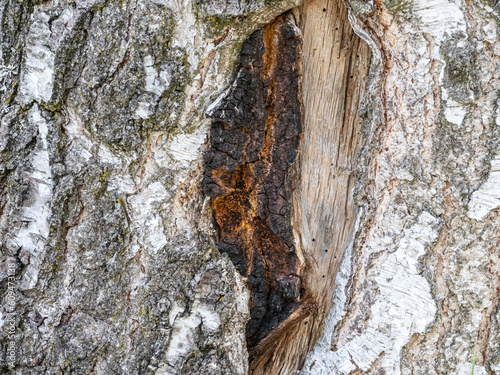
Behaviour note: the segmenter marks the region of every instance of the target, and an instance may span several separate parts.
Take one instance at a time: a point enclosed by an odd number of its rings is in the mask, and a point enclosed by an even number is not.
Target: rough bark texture
[[[298,308],[300,289],[300,263],[295,253],[290,214],[291,179],[289,170],[296,157],[301,127],[298,77],[298,58],[300,43],[295,26],[281,17],[264,29],[254,32],[242,46],[241,61],[242,65],[233,88],[217,107],[212,110],[214,122],[210,130],[211,148],[206,154],[206,178],[204,182],[205,192],[212,197],[212,207],[219,234],[219,250],[228,254],[240,273],[247,278],[247,284],[251,292],[250,305],[251,318],[247,325],[247,342],[250,348],[254,347],[276,327]]]
[[[499,196],[498,190],[499,116],[499,5],[497,1],[396,0],[352,1],[348,3],[354,28],[369,42],[374,54],[369,88],[365,101],[364,147],[360,153],[356,197],[362,209],[353,251],[339,275],[338,285],[348,285],[337,290],[335,302],[344,308],[332,310],[322,339],[304,367],[304,374],[465,374],[470,372],[475,341],[477,336],[476,374],[500,373],[499,321],[500,264],[498,260]]]
[[[496,0],[341,0],[291,0],[250,0],[42,1],[0,0],[1,23],[0,76],[0,202],[1,374],[294,374],[301,369],[304,374],[468,374],[477,337],[476,374],[500,374],[500,262],[498,249],[500,221],[500,113],[500,72],[500,6]]]
[[[182,1],[168,2],[140,1],[26,2],[6,0],[2,2],[2,78],[1,162],[2,304],[2,373],[32,374],[86,373],[111,374],[247,373],[248,363],[244,332],[248,317],[248,290],[229,258],[221,256],[214,245],[211,213],[201,190],[203,166],[200,148],[205,140],[209,124],[204,118],[206,106],[231,82],[241,43],[255,29],[263,26],[294,5],[294,1],[254,2],[198,2]],[[14,277],[15,301],[8,299],[10,277]],[[15,348],[14,368],[6,353]]]

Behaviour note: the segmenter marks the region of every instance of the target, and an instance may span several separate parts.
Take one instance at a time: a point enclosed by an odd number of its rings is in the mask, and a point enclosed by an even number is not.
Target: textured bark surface
[[[362,209],[352,255],[346,259],[338,279],[335,303],[344,307],[332,310],[322,339],[304,367],[303,374],[470,374],[475,340],[477,336],[476,374],[500,373],[499,328],[498,320],[500,284],[498,254],[498,160],[499,51],[499,4],[494,1],[453,1],[443,0],[421,1],[353,1],[349,3],[354,27],[370,44],[374,53],[370,83],[365,103],[364,146],[360,155],[356,198]]]
[[[500,374],[500,262],[498,249],[500,221],[500,150],[499,135],[500,7],[497,0],[341,0],[257,0],[38,1],[0,0],[0,210],[1,374],[283,374],[412,374],[469,374],[477,336],[476,374]]]
[[[216,251],[210,209],[201,190],[203,163],[201,151],[210,123],[203,118],[207,107],[232,80],[242,41],[255,29],[263,26],[294,5],[293,1],[204,2],[176,1],[159,2],[149,1],[22,2],[6,0],[2,2],[1,99],[1,221],[2,245],[0,278],[2,291],[1,373],[42,374],[79,373],[113,374],[246,373],[249,365],[244,333],[248,316],[248,291],[230,260]],[[12,369],[7,352],[15,351]],[[13,302],[8,295],[12,290],[17,294]]]

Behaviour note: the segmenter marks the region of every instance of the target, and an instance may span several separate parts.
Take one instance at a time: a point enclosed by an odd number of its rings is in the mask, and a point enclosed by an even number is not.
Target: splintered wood
[[[352,237],[356,214],[352,196],[354,181],[355,157],[361,143],[360,120],[357,114],[363,94],[370,57],[369,48],[353,31],[348,21],[347,12],[341,1],[311,1],[281,17],[252,35],[242,47],[240,71],[232,88],[210,115],[213,119],[210,138],[210,147],[205,156],[204,192],[210,197],[219,236],[219,250],[228,254],[239,271],[246,279],[251,292],[250,303],[251,318],[247,326],[247,341],[250,357],[250,371],[255,374],[292,374],[303,365],[306,356],[320,335],[324,319],[330,308],[335,277],[344,250]]]

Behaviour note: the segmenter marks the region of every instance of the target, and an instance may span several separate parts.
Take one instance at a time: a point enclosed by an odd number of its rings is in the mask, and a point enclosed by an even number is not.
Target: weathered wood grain
[[[292,12],[295,20],[302,33],[303,41],[302,57],[303,133],[294,170],[292,205],[292,221],[297,251],[301,259],[303,268],[301,280],[301,307],[280,326],[274,337],[263,341],[254,351],[259,351],[250,367],[254,374],[292,374],[303,365],[306,355],[320,336],[324,320],[331,306],[335,277],[343,253],[352,237],[356,216],[356,211],[352,196],[355,174],[356,156],[361,143],[361,123],[357,112],[360,107],[371,55],[369,47],[353,31],[349,23],[347,11],[342,1],[308,1]]]

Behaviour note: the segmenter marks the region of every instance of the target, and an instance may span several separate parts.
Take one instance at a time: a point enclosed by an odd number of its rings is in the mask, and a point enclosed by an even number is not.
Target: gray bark
[[[254,29],[262,26],[292,6],[294,2],[229,2],[221,9],[218,2],[154,1],[29,2],[8,0],[2,3],[2,100],[1,145],[2,319],[2,372],[55,374],[67,372],[109,374],[246,373],[248,364],[245,336],[248,292],[230,260],[219,254],[213,242],[212,220],[199,186],[202,169],[201,147],[206,137],[209,122],[203,118],[206,108],[231,81],[242,41]],[[9,280],[13,275],[14,301],[8,300]],[[13,369],[6,354],[15,349]]]
[[[477,337],[476,374],[500,374],[500,262],[498,248],[500,217],[499,81],[500,77],[499,4],[496,0],[314,0],[261,0],[31,1],[1,0],[0,99],[0,291],[2,296],[0,373],[22,374],[280,374],[344,374],[468,374]],[[301,44],[301,55],[292,66],[301,73],[295,90],[300,93],[302,135],[296,160],[288,167],[291,179],[289,224],[292,228],[298,295],[260,344],[247,348],[246,327],[252,315],[255,290],[219,245],[213,202],[203,189],[206,152],[210,150],[211,113],[235,93],[242,43],[254,32],[291,9],[279,22],[288,22]],[[263,33],[263,78],[276,64],[281,35],[272,27]]]

